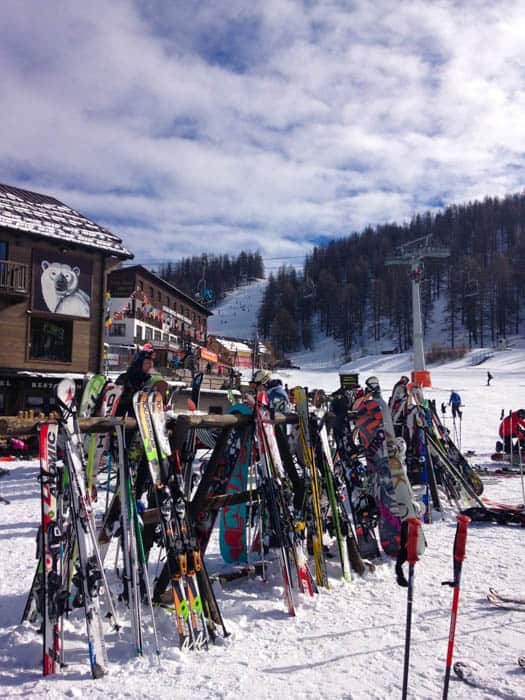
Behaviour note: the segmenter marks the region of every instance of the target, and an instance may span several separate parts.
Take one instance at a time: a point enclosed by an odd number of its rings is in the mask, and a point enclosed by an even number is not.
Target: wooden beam
[[[168,428],[183,432],[191,428],[200,428],[217,429],[247,424],[252,420],[251,416],[240,414],[202,414],[189,413],[185,414],[176,414],[167,416],[166,421]],[[100,433],[109,432],[119,425],[128,430],[136,429],[137,425],[135,418],[107,417],[93,417],[80,419],[78,424],[82,433]],[[0,421],[0,435],[17,436],[34,434],[43,419],[27,418],[16,416],[1,416]],[[297,423],[297,418],[296,414],[285,415],[277,413],[273,422],[276,424]]]

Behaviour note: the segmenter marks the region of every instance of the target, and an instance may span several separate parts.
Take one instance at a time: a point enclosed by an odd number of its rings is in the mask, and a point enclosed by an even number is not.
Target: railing
[[[25,295],[29,293],[29,283],[28,266],[27,264],[6,260],[0,260],[0,293],[21,294]]]
[[[484,349],[476,352],[472,354],[471,359],[471,365],[475,366],[481,364],[488,359],[492,358],[494,355],[494,351],[490,349]]]

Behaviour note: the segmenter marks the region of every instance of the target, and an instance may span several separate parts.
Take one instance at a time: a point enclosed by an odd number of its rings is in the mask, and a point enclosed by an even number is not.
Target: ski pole
[[[465,515],[457,515],[457,528],[454,543],[454,582],[443,582],[443,585],[448,585],[454,588],[449,635],[444,686],[442,699],[446,700],[448,696],[448,691],[453,655],[457,615],[459,599],[462,564],[465,558],[465,554],[467,535],[467,529],[471,519]]]
[[[404,670],[403,679],[402,700],[406,700],[407,696],[411,631],[412,608],[413,604],[414,578],[415,563],[418,561],[417,548],[419,529],[422,523],[418,518],[408,518],[406,522],[408,526],[407,543],[407,559],[409,566],[406,624],[405,641]]]

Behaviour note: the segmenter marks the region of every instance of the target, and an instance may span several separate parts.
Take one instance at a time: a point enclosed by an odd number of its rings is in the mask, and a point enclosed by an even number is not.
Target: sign
[[[342,389],[351,390],[359,387],[359,373],[340,373],[340,385]]]
[[[76,258],[72,255],[34,249],[33,254],[33,277],[34,281],[33,310],[83,318],[90,318],[91,312],[91,287],[92,267],[91,262]]]
[[[203,348],[201,348],[200,355],[202,360],[204,360],[215,363],[218,362],[218,358],[217,354]]]

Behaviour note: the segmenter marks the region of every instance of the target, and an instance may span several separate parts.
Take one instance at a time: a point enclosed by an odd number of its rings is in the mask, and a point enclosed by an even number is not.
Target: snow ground
[[[35,538],[40,515],[37,461],[2,463],[10,472],[0,480],[0,494],[12,502],[0,508],[0,697],[37,697],[50,700],[81,697],[85,693],[95,700],[153,699],[179,697],[203,700],[253,698],[380,700],[401,695],[406,597],[406,591],[396,586],[392,562],[386,560],[378,565],[375,572],[346,584],[341,581],[335,558],[330,564],[331,588],[312,599],[301,599],[296,619],[287,617],[276,564],[267,584],[256,580],[214,587],[230,636],[206,652],[184,653],[178,651],[174,619],[164,610],[155,611],[163,647],[160,666],[150,652],[143,660],[134,657],[130,642],[129,619],[121,609],[124,625],[122,640],[108,633],[110,673],[98,682],[90,678],[82,618],[74,616],[66,625],[66,669],[54,678],[41,678],[41,637],[28,625],[19,623],[34,572]],[[519,526],[471,525],[463,574],[455,658],[479,663],[486,676],[487,690],[475,690],[452,677],[450,698],[525,698],[525,673],[515,664],[518,656],[525,653],[524,613],[491,608],[485,598],[489,587],[525,597],[523,531]],[[434,388],[425,390],[426,397],[446,402],[452,387],[461,393],[465,406],[461,437],[463,450],[476,450],[473,462],[495,468],[488,458],[494,447],[501,411],[525,407],[525,350],[523,340],[511,350],[497,353],[481,366],[471,367],[469,358],[431,368]],[[409,697],[424,700],[441,697],[447,644],[452,590],[440,584],[452,577],[452,551],[455,529],[455,514],[450,508],[424,529],[429,546],[416,570]],[[339,385],[340,351],[334,341],[319,336],[313,353],[298,353],[292,360],[302,368],[278,373],[290,387],[299,384],[332,391]],[[260,281],[235,291],[211,318],[210,332],[241,338],[253,337],[256,310],[266,282]],[[373,374],[379,377],[386,397],[401,374],[410,373],[412,357],[405,355],[364,357],[344,366],[344,370],[358,372],[362,380]],[[486,496],[514,504],[523,502],[519,476],[486,478]],[[222,565],[215,539],[207,556],[209,570],[218,571]],[[495,375],[491,386],[486,388],[486,371]],[[113,568],[114,549],[107,556],[108,567]],[[150,573],[155,574],[154,557]]]
[[[40,515],[36,461],[4,463],[10,474],[0,479],[0,494],[11,500],[10,506],[0,505],[0,684],[2,697],[37,697],[58,700],[90,694],[93,699],[162,698],[317,698],[378,699],[401,696],[406,591],[396,586],[392,562],[384,560],[373,573],[347,584],[341,582],[335,558],[330,564],[331,587],[311,600],[301,599],[296,619],[287,618],[276,568],[267,584],[255,580],[215,588],[230,637],[208,651],[182,654],[176,646],[175,622],[165,610],[157,610],[162,646],[161,665],[151,656],[136,660],[130,644],[129,619],[122,610],[125,628],[121,641],[109,634],[110,674],[98,681],[91,680],[87,660],[84,627],[80,617],[66,624],[66,654],[69,666],[54,679],[41,678],[41,639],[28,624],[18,624],[34,572],[35,536]],[[463,574],[455,659],[478,661],[487,677],[488,690],[476,690],[452,677],[450,698],[525,698],[525,673],[516,664],[516,658],[525,652],[524,613],[491,608],[485,598],[488,587],[525,596],[523,531],[519,526],[471,525]],[[452,590],[440,584],[452,577],[452,549],[455,530],[455,514],[449,509],[442,517],[437,513],[433,524],[424,527],[429,546],[416,571],[409,698],[440,698],[444,670]],[[463,448],[477,451],[473,462],[494,466],[488,459],[495,442],[500,411],[524,405],[525,351],[519,348],[500,353],[480,367],[468,366],[468,359],[431,370],[435,388],[425,392],[440,403],[453,387],[461,392],[464,402]],[[409,371],[410,358],[398,356],[363,360],[351,365],[363,378],[372,373],[380,377],[386,396],[401,372]],[[487,478],[486,496],[515,504],[523,501],[519,476]],[[286,373],[286,381],[331,390],[338,384],[337,371],[311,369]],[[211,571],[222,567],[216,542],[208,559]],[[488,367],[494,376],[493,385],[484,386]],[[114,556],[110,550],[107,561],[111,570]]]

